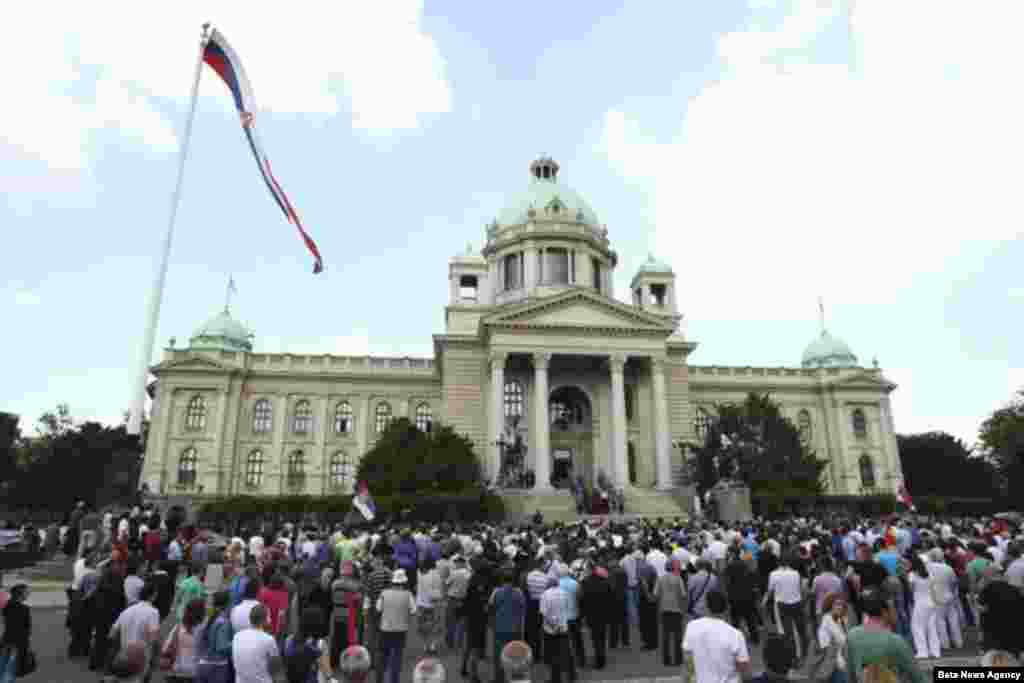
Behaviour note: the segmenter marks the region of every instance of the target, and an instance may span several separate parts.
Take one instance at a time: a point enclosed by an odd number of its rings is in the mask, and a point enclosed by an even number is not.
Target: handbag
[[[37,660],[34,652],[30,649],[26,649],[25,656],[17,659],[15,677],[20,678],[30,675],[37,670]]]
[[[181,626],[176,626],[168,637],[161,650],[159,661],[159,667],[161,671],[172,671],[178,652],[178,631]]]

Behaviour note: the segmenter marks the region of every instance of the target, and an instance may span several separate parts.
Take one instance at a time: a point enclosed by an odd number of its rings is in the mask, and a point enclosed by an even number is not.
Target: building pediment
[[[649,332],[660,332],[667,336],[675,331],[672,322],[662,317],[650,314],[584,289],[578,289],[512,306],[496,312],[481,320],[481,328],[527,328],[550,329],[560,328]]]
[[[831,386],[837,389],[861,389],[880,390],[890,392],[896,389],[897,385],[888,380],[879,371],[863,370],[830,382]]]
[[[232,372],[238,369],[224,364],[199,354],[195,354],[185,358],[162,362],[152,368],[153,374],[159,374],[171,371],[177,372],[181,371],[188,372]]]

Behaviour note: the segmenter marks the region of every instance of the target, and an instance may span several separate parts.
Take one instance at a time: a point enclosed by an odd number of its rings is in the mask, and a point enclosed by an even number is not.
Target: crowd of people
[[[137,508],[122,517],[107,515],[97,529],[66,529],[64,546],[78,557],[68,595],[69,657],[95,673],[131,680],[267,683],[281,677],[296,683],[375,679],[377,683],[399,683],[407,650],[415,648],[413,680],[444,680],[443,653],[465,679],[576,681],[587,668],[600,673],[622,649],[643,650],[698,683],[730,683],[752,674],[752,649],[760,648],[765,680],[783,679],[795,670],[835,683],[859,680],[874,669],[903,680],[924,681],[922,661],[966,646],[965,627],[977,627],[980,665],[1018,665],[1024,642],[1018,623],[1024,602],[1023,530],[1004,520],[919,518],[755,520],[739,525],[667,519],[589,520],[570,524],[462,525],[381,524],[318,529],[289,523],[278,529],[198,529],[193,525],[171,526],[156,511]],[[23,584],[3,597],[4,634],[0,642],[0,683],[6,683],[30,654],[31,623]],[[517,678],[508,679],[502,662],[513,662]]]

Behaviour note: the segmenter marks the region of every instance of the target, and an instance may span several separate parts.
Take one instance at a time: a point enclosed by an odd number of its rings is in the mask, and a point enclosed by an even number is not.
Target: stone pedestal
[[[712,495],[716,502],[718,518],[724,523],[731,524],[753,519],[750,489],[741,483],[729,482],[722,482],[712,490]]]

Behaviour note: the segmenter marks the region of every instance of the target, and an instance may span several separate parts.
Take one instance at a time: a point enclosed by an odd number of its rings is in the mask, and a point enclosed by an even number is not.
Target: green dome
[[[638,274],[648,273],[651,274],[672,274],[674,269],[668,264],[658,260],[651,254],[649,254],[647,260],[639,267]]]
[[[803,368],[836,367],[858,367],[858,360],[850,348],[843,340],[831,335],[823,329],[821,334],[808,345],[803,354],[802,363]]]
[[[190,340],[190,349],[197,350],[211,350],[244,351],[251,352],[253,347],[252,340],[254,336],[246,326],[232,317],[230,311],[226,308],[198,328]]]
[[[600,227],[600,221],[590,205],[573,189],[557,181],[558,164],[551,159],[543,158],[531,163],[531,177],[529,185],[525,191],[515,196],[498,215],[497,222],[504,226],[523,224],[531,220],[528,212],[532,209],[542,216],[547,208],[565,216],[570,221],[577,221],[595,227]]]

